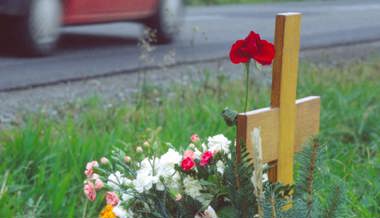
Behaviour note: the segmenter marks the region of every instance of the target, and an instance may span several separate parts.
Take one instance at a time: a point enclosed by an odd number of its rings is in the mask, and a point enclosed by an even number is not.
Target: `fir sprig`
[[[241,146],[239,158],[237,158],[238,155],[233,147],[231,149],[231,159],[240,161],[231,161],[227,162],[225,171],[226,181],[228,192],[227,196],[231,203],[232,209],[236,217],[246,217],[253,218],[257,212],[256,201],[256,197],[253,193],[254,187],[251,181],[252,174],[254,169],[253,162],[248,151],[247,150],[245,145]]]

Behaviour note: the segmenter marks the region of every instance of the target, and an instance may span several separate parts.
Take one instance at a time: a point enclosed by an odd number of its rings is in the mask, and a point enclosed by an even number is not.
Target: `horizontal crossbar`
[[[279,124],[280,112],[279,108],[264,108],[240,114],[239,113],[237,121],[237,140],[246,144],[247,145],[247,149],[252,155],[253,149],[250,135],[254,128],[260,128],[261,132],[262,142],[263,162],[268,163],[278,159],[279,133],[280,128]],[[320,121],[320,97],[316,96],[312,96],[296,100],[296,127],[295,146],[294,151],[296,152],[302,150],[302,145],[308,141],[313,136],[317,135],[319,131]]]

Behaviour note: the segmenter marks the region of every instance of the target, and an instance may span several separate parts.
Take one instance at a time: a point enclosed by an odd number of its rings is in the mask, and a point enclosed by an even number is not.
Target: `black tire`
[[[62,6],[60,0],[30,0],[28,6],[28,10],[25,16],[17,17],[15,21],[15,30],[13,33],[17,41],[18,49],[22,55],[33,56],[45,56],[51,54],[55,49],[59,39],[62,14]]]
[[[184,7],[183,0],[160,0],[157,9],[156,13],[145,21],[146,26],[156,31],[157,39],[157,43],[168,43],[174,40],[179,31],[183,21]]]

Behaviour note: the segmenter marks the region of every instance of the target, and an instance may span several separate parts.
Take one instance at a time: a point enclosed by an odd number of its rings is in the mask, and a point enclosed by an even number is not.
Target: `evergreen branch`
[[[306,186],[307,198],[306,202],[308,211],[307,212],[307,217],[311,217],[311,214],[313,206],[313,187],[314,177],[316,165],[316,160],[317,162],[319,143],[316,141],[318,140],[314,140],[311,150],[309,167],[308,174],[306,180],[307,184]]]
[[[304,148],[304,150],[297,155],[298,174],[296,182],[296,191],[294,196],[305,202],[305,212],[304,217],[310,218],[314,216],[313,212],[314,206],[315,178],[317,171],[317,167],[320,161],[319,161],[321,153],[320,150],[320,145],[317,139],[314,139],[312,144]]]
[[[338,208],[341,203],[341,199],[342,195],[341,188],[337,185],[334,190],[333,194],[331,194],[331,197],[329,203],[330,206],[326,208],[323,215],[321,216],[324,218],[333,218],[335,217],[338,210]]]
[[[256,196],[253,194],[247,194],[249,193],[253,193],[254,187],[251,181],[251,176],[252,178],[254,168],[252,159],[244,144],[243,143],[240,150],[239,161],[235,161],[238,154],[235,149],[231,145],[231,160],[226,163],[225,175],[228,193],[227,195],[232,207],[235,212],[235,217],[245,217],[253,218],[257,211],[257,207]]]

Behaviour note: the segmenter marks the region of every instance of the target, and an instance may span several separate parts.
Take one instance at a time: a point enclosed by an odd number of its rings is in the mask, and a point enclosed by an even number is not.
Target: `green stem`
[[[249,77],[250,69],[249,71],[250,64],[249,62],[244,64],[246,76],[246,90],[245,101],[244,108],[243,112],[247,112],[248,108],[248,104],[249,90]]]

